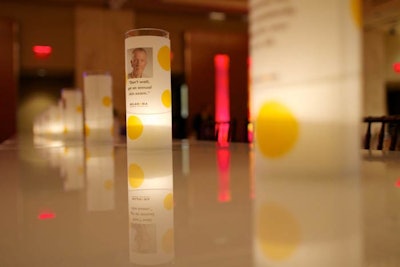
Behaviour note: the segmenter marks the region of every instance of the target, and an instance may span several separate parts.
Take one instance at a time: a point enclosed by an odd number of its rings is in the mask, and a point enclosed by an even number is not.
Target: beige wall
[[[21,4],[0,3],[0,16],[12,18],[19,24],[20,62],[21,71],[31,71],[40,68],[44,68],[50,71],[57,72],[64,72],[73,70],[74,66],[74,12],[73,8],[67,7],[40,6]],[[32,51],[32,45],[51,45],[53,48],[53,54],[48,59],[44,60],[36,59]]]
[[[385,80],[388,82],[400,84],[400,73],[396,73],[393,69],[393,64],[397,62],[400,62],[400,27],[397,28],[399,29],[396,34],[386,34],[385,39],[385,50],[387,51],[385,61],[385,75],[386,73]]]
[[[246,22],[242,19],[240,17],[224,21],[215,21],[209,20],[205,14],[160,13],[142,12],[137,12],[135,19],[135,27],[150,27],[164,29],[170,33],[171,45],[171,50],[173,54],[173,58],[171,68],[172,73],[184,73],[184,34],[189,31],[196,30],[209,30],[213,32],[218,31],[243,33],[247,33],[248,26]]]
[[[104,70],[111,73],[113,80],[113,99],[114,107],[120,116],[121,123],[125,120],[125,72],[124,41],[124,33],[133,27],[133,12],[93,8],[77,7],[75,15],[75,51],[75,80],[78,88],[83,88],[83,79],[82,75],[85,71],[98,70]]]
[[[385,45],[384,43],[385,35],[382,31],[375,29],[364,30],[364,38],[363,42],[364,48],[364,63],[363,61],[364,68],[363,83],[364,81],[363,100],[363,116],[380,116],[385,115],[387,111],[386,104],[385,79],[384,64],[385,66]]]

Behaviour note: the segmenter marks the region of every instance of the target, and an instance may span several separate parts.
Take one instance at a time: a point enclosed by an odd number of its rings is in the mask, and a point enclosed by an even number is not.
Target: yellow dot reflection
[[[291,257],[294,252],[298,247],[301,240],[301,232],[299,224],[294,216],[287,210],[283,207],[275,203],[268,203],[261,206],[258,212],[258,216],[256,229],[257,233],[256,234],[262,251],[265,256],[271,260],[280,261],[286,260]]]
[[[165,232],[162,238],[162,247],[163,251],[170,254],[171,253],[174,251],[174,233],[173,229],[168,229],[166,233]]]
[[[90,134],[90,129],[88,125],[86,123],[84,126],[84,132],[85,136],[89,136]]]
[[[164,199],[164,208],[167,210],[172,210],[173,208],[173,195],[174,194],[170,193],[166,195]]]
[[[133,188],[138,188],[141,186],[144,181],[144,173],[141,167],[138,165],[134,163],[133,163],[129,165],[128,174],[129,185]]]

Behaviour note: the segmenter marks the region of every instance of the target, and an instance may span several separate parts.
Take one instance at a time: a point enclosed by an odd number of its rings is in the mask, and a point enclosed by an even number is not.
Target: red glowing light
[[[395,186],[398,188],[400,188],[400,178],[396,181]]]
[[[38,219],[41,220],[47,220],[56,218],[56,214],[55,213],[46,211],[47,212],[42,212],[38,215]]]
[[[400,73],[400,62],[395,63],[393,64],[393,68],[396,73]]]
[[[219,177],[218,181],[219,185],[218,200],[220,202],[227,202],[231,201],[230,184],[230,151],[227,149],[221,149],[217,151],[217,155],[218,171]]]
[[[32,50],[37,58],[46,58],[50,56],[52,52],[52,47],[50,46],[36,45],[34,46],[33,46]]]
[[[229,130],[230,112],[229,84],[229,65],[230,59],[228,55],[222,54],[218,54],[214,56],[215,76],[215,111],[216,129],[215,129],[218,133],[217,140],[218,138],[218,144],[224,146],[228,145]]]

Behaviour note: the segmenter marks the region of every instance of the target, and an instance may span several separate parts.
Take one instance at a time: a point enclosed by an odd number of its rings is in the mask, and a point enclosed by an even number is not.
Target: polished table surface
[[[189,267],[203,266],[214,267],[299,266],[339,266],[365,267],[400,266],[400,154],[393,152],[360,150],[361,165],[359,179],[334,181],[321,179],[302,180],[294,175],[286,180],[268,181],[268,174],[264,177],[256,177],[254,170],[254,156],[252,144],[231,143],[228,148],[219,148],[216,143],[182,140],[174,141],[172,150],[130,151],[124,143],[85,145],[78,142],[66,144],[45,140],[31,142],[11,141],[0,144],[0,267],[39,266],[166,266]],[[262,206],[271,216],[259,215],[260,200],[275,195],[275,203]],[[263,178],[267,183],[258,181]]]

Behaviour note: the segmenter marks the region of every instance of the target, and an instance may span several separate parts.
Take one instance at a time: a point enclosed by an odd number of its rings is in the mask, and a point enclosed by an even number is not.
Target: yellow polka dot
[[[84,173],[84,167],[82,166],[78,166],[78,171],[77,169],[78,174],[83,175]]]
[[[108,179],[104,181],[104,187],[106,190],[110,190],[113,189],[113,180],[109,179]]]
[[[298,223],[293,215],[283,207],[275,203],[268,203],[260,207],[258,216],[256,229],[257,239],[264,255],[269,259],[277,261],[287,260],[294,252],[298,247],[301,237],[301,231]]]
[[[111,105],[111,98],[109,96],[105,96],[104,98],[103,96],[102,102],[103,106],[108,107],[112,106]]]
[[[69,131],[67,127],[64,127],[63,132],[63,134],[67,134]]]
[[[162,248],[165,253],[172,253],[174,250],[174,233],[173,229],[168,229],[167,232],[165,232],[162,238]]]
[[[170,50],[168,46],[164,46],[160,48],[158,52],[158,61],[160,65],[164,70],[169,71],[170,69]]]
[[[91,131],[88,125],[86,123],[84,126],[84,132],[85,136],[89,136]]]
[[[89,150],[87,148],[85,152],[85,157],[86,159],[90,159],[91,158],[91,154]]]
[[[168,108],[171,106],[171,95],[170,90],[167,89],[166,91],[165,89],[161,96],[161,100],[163,105]]]
[[[143,125],[140,119],[136,116],[129,116],[127,124],[127,134],[130,139],[134,140],[140,137],[143,131]]]
[[[81,106],[77,106],[76,109],[77,114],[78,113],[82,113],[82,107]]]
[[[135,164],[130,164],[129,166],[128,173],[129,185],[133,188],[139,188],[142,184],[144,180],[144,173],[142,169],[139,165]]]
[[[173,195],[174,194],[170,193],[166,195],[164,199],[164,208],[167,210],[172,210],[173,208]]]
[[[361,4],[361,0],[350,0],[350,7],[353,19],[356,25],[360,28],[362,24],[362,19]]]
[[[69,148],[68,147],[64,147],[64,154],[68,154],[69,152]]]
[[[273,158],[282,156],[290,151],[297,141],[299,133],[299,126],[297,121],[291,111],[283,105],[274,101],[272,101],[264,104],[261,108],[257,118],[255,126],[256,134],[256,143],[264,156]]]

